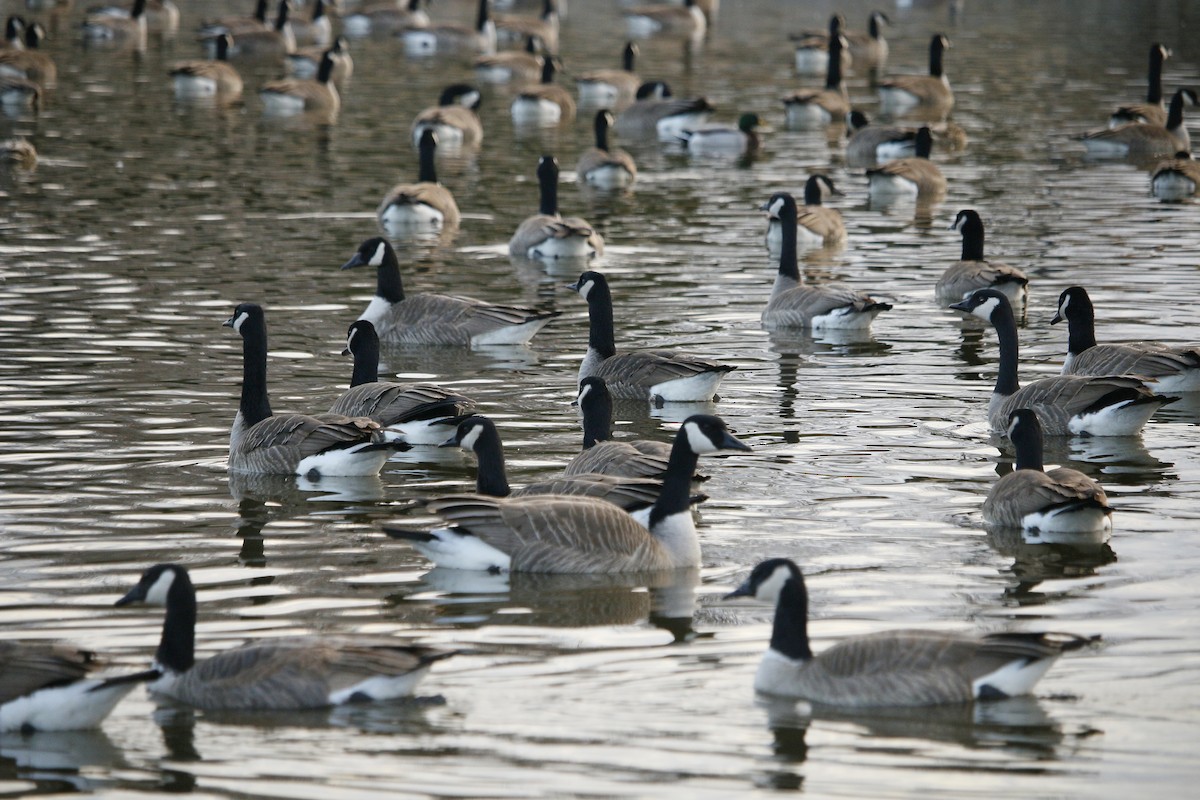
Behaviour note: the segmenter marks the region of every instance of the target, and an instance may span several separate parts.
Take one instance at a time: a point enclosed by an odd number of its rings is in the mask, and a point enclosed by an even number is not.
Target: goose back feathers
[[[602,253],[604,248],[603,237],[585,220],[578,217],[564,217],[559,214],[557,196],[559,169],[555,158],[547,155],[538,160],[537,174],[539,185],[539,213],[526,218],[518,227],[509,242],[508,249],[511,256],[535,259],[586,258]]]
[[[950,48],[950,41],[942,34],[935,34],[931,39],[929,53],[929,73],[925,75],[908,75],[896,76],[881,83],[878,89],[881,110],[887,114],[899,115],[920,107],[943,115],[949,112],[954,104],[954,96],[943,68],[943,53]]]
[[[935,285],[935,294],[940,303],[946,304],[964,299],[976,290],[986,288],[996,289],[1006,294],[1013,306],[1021,306],[1025,301],[1028,278],[1022,271],[1003,263],[984,259],[984,226],[978,213],[970,208],[959,212],[951,227],[960,231],[962,235],[962,258],[946,270]]]

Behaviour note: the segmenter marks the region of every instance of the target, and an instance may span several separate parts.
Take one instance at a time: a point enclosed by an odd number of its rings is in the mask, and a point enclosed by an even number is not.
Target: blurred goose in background
[[[576,165],[576,172],[578,179],[591,186],[602,189],[626,188],[636,180],[637,168],[633,158],[627,151],[609,145],[609,132],[615,118],[609,110],[602,110],[596,113],[594,124],[595,146],[583,152]]]
[[[234,41],[230,34],[224,33],[218,36],[216,42],[216,58],[212,60],[196,60],[177,62],[170,71],[175,97],[183,99],[210,98],[219,98],[224,101],[232,101],[240,98],[243,90],[243,82],[239,73],[227,60]]]
[[[146,0],[144,15],[148,32],[154,32],[171,36],[175,34],[179,28],[180,14],[178,6],[171,0]],[[133,17],[132,8],[118,5],[103,5],[90,7],[87,11],[87,16],[94,18],[105,16],[121,19],[129,19]]]
[[[683,36],[694,39],[703,38],[707,30],[708,21],[703,11],[698,6],[696,0],[683,0],[683,6],[662,5],[633,7],[622,11],[630,37],[637,38],[651,37],[660,34]]]
[[[388,636],[326,635],[275,637],[227,649],[197,663],[195,656],[196,592],[186,568],[176,564],[159,564],[144,571],[136,586],[115,603],[119,606],[138,604],[165,606],[165,617],[153,664],[162,675],[147,687],[152,693],[204,710],[294,711],[346,704],[387,701],[410,695],[432,664],[456,654],[415,645]]]
[[[1147,100],[1143,103],[1136,103],[1118,107],[1109,118],[1109,127],[1113,128],[1130,122],[1143,123],[1166,126],[1167,112],[1163,102],[1162,77],[1163,63],[1171,54],[1169,50],[1159,43],[1151,44],[1149,55],[1149,68]]]
[[[350,52],[348,39],[344,36],[338,36],[329,47],[311,46],[298,49],[287,56],[287,67],[292,76],[298,78],[312,79],[317,76],[322,58],[327,51],[334,61],[334,65],[331,80],[337,87],[342,87],[353,74],[354,62]]]
[[[0,166],[11,165],[22,169],[31,170],[36,167],[38,159],[36,148],[27,140],[21,137],[17,137],[12,139],[0,140]]]
[[[857,109],[850,111],[846,119],[849,138],[846,148],[846,159],[849,164],[860,165],[872,165],[877,162],[914,156],[916,152],[916,129],[872,124],[863,112]]]
[[[494,15],[497,38],[498,42],[518,42],[533,36],[541,41],[547,52],[558,52],[560,20],[555,0],[543,0],[541,14],[535,18],[520,15],[502,14]]]
[[[1016,452],[1014,470],[1000,478],[992,487],[982,507],[982,515],[985,523],[1042,533],[1072,533],[1111,532],[1111,511],[1106,493],[1096,481],[1075,469],[1063,467],[1044,472],[1042,431],[1037,415],[1032,409],[1022,408],[1010,413],[1007,435]]]
[[[822,205],[824,194],[841,195],[827,175],[817,174],[807,178],[804,193],[804,207],[797,209],[797,243],[812,247],[836,245],[846,240],[846,231],[841,213],[835,209]],[[778,253],[783,243],[782,225],[778,216],[768,213],[768,224],[766,238],[768,248],[771,253]],[[769,204],[762,206],[763,211],[770,211]]]
[[[280,0],[276,17],[272,25],[262,29],[248,28],[244,30],[232,30],[237,54],[242,56],[265,59],[274,58],[282,58],[296,50],[296,41],[290,19],[290,0]]]
[[[1000,262],[985,260],[984,255],[984,226],[978,213],[970,209],[959,211],[951,228],[959,231],[962,235],[962,250],[961,259],[946,270],[935,285],[935,295],[940,303],[947,304],[964,299],[978,289],[991,288],[1003,292],[1014,307],[1022,307],[1026,300],[1028,277],[1020,270]]]
[[[999,699],[1028,693],[1062,653],[1083,647],[1099,639],[1052,633],[992,633],[980,637],[946,632],[907,629],[848,637],[814,656],[808,634],[808,596],[803,576],[794,561],[778,558],[758,563],[746,581],[724,598],[750,597],[776,605],[770,645],[759,666],[754,680],[754,690],[766,694],[805,699],[822,706],[852,708],[909,707]]]
[[[380,343],[372,322],[360,319],[349,325],[345,354],[352,354],[354,361],[350,388],[340,396],[328,413],[356,417],[368,417],[388,429],[385,435],[412,445],[440,445],[457,417],[475,412],[478,406],[472,398],[431,383],[403,383],[379,381]]]
[[[381,227],[391,235],[416,230],[443,230],[457,228],[461,216],[453,194],[438,182],[436,170],[437,134],[427,127],[422,134],[419,146],[419,171],[417,183],[399,183],[389,190],[376,211]]]
[[[416,115],[411,127],[413,146],[418,147],[425,129],[432,129],[437,135],[439,145],[444,148],[478,144],[483,138],[483,130],[477,112],[481,102],[481,94],[477,88],[468,84],[453,84],[443,89],[437,106],[424,109]]]
[[[1086,289],[1081,286],[1071,286],[1060,294],[1057,311],[1051,321],[1051,325],[1067,320],[1069,337],[1068,352],[1061,372],[1066,375],[1128,375],[1138,377],[1154,390],[1161,392],[1200,392],[1200,346],[1192,345],[1172,346],[1157,342],[1136,342],[1100,345],[1096,342],[1094,326],[1094,308]]]
[[[539,158],[537,170],[540,197],[539,212],[525,219],[518,227],[508,243],[509,256],[536,259],[587,258],[604,252],[604,240],[585,219],[577,217],[562,217],[558,211],[557,193],[559,172],[557,161],[550,155]]]
[[[267,30],[270,26],[267,21],[267,15],[269,8],[269,0],[256,0],[255,10],[250,17],[233,16],[203,21],[197,31],[201,39],[215,38],[222,34],[230,34],[236,37],[239,33]]]
[[[722,124],[709,124],[681,131],[678,138],[689,153],[696,155],[737,155],[757,151],[761,143],[759,133],[769,129],[756,113],[745,113],[739,117],[736,127]]]
[[[70,646],[39,641],[0,640],[0,733],[15,731],[26,733],[91,729],[99,726],[121,700],[139,685],[159,677],[160,673],[154,670],[107,678],[90,677],[102,664],[95,653]]]
[[[794,198],[788,193],[780,192],[773,195],[763,209],[779,223],[781,240],[778,272],[767,305],[762,314],[762,324],[769,329],[794,328],[865,330],[879,313],[893,308],[890,304],[874,300],[868,294],[839,285],[809,286],[803,284],[797,261],[797,208]]]
[[[364,266],[376,267],[377,272],[376,295],[359,318],[372,322],[380,339],[388,342],[408,344],[473,346],[525,344],[552,319],[560,315],[560,311],[543,311],[526,307],[493,304],[477,299],[432,293],[406,295],[402,284],[397,255],[389,242],[381,237],[373,237],[363,242],[352,257],[340,268],[344,270]]]
[[[526,41],[525,49],[521,51],[506,51],[488,55],[480,55],[474,61],[475,76],[482,82],[497,84],[513,82],[531,82],[539,79],[542,73],[545,59],[539,52],[539,40],[534,36],[529,36]]]
[[[1184,150],[1176,153],[1174,158],[1161,162],[1156,166],[1151,179],[1152,193],[1161,200],[1174,201],[1182,200],[1196,195],[1200,182],[1200,162],[1195,161],[1190,152]]]
[[[704,125],[715,108],[705,98],[683,99],[673,98],[669,86],[660,80],[641,84],[638,90],[636,101],[617,116],[616,129],[619,136],[629,140],[639,140],[654,137],[663,142],[676,142],[684,130]]]
[[[511,105],[511,116],[515,124],[571,122],[574,118],[576,111],[574,99],[566,88],[554,83],[555,75],[562,67],[561,61],[555,56],[545,56],[540,83],[522,88],[514,99]]]
[[[0,49],[0,75],[8,75],[13,77],[24,78],[40,85],[42,89],[51,89],[56,86],[57,68],[53,59],[39,48],[46,37],[45,27],[35,21],[24,28],[24,49]]]
[[[841,39],[846,20],[842,14],[836,12],[830,19],[828,31],[809,30],[793,34],[788,37],[796,44],[794,58],[796,72],[801,75],[817,76],[827,72],[829,61],[829,45],[831,41]],[[853,59],[848,47],[839,47],[839,71],[851,69]]]
[[[993,289],[982,289],[948,307],[966,312],[992,324],[999,339],[999,364],[996,383],[988,405],[988,420],[993,431],[1007,432],[1011,413],[1022,408],[1031,408],[1037,413],[1046,434],[1053,436],[1082,435],[1105,436],[1136,436],[1148,420],[1158,409],[1177,398],[1155,394],[1140,380],[1134,377],[1062,375],[1044,378],[1020,387],[1017,371],[1019,361],[1017,327],[1011,305],[1006,294]]]
[[[291,115],[306,112],[315,112],[333,115],[337,113],[340,107],[340,96],[331,80],[336,63],[332,51],[327,49],[323,56],[315,79],[289,78],[266,83],[259,92],[266,114]]]
[[[402,38],[406,53],[412,56],[426,56],[448,52],[471,52],[489,54],[496,52],[497,38],[495,23],[490,14],[490,0],[479,0],[475,25],[471,27],[456,25],[428,25],[424,27],[401,30],[398,35]]]
[[[4,38],[0,45],[0,49],[7,50],[20,50],[24,49],[24,36],[25,22],[23,18],[17,15],[9,15],[5,21],[5,27]]]
[[[634,69],[639,47],[633,42],[627,42],[622,53],[622,69],[605,69],[589,71],[575,78],[580,105],[609,108],[621,103],[633,100],[641,83]]]
[[[604,379],[612,396],[625,399],[649,400],[657,405],[667,402],[707,402],[715,400],[717,390],[725,375],[736,368],[670,350],[646,350],[617,353],[615,346],[612,297],[607,280],[600,272],[585,271],[576,283],[567,285],[587,301],[589,314],[589,341],[587,351],[579,369],[578,381],[594,375]]]
[[[341,17],[343,35],[359,38],[374,34],[396,34],[403,30],[424,28],[430,25],[429,17],[423,6],[423,0],[378,0],[361,6],[356,12]]]
[[[86,41],[97,43],[108,43],[131,47],[137,50],[145,50],[147,34],[146,0],[135,0],[128,17],[115,16],[103,13],[88,15],[82,25],[83,37]]]
[[[872,200],[883,201],[900,197],[913,197],[931,200],[940,199],[947,191],[947,182],[939,167],[930,158],[932,147],[932,134],[928,126],[923,126],[916,132],[914,157],[894,159],[878,167],[867,169],[868,193]]]
[[[0,104],[10,113],[15,113],[20,109],[27,107],[39,108],[42,95],[42,90],[39,84],[28,79],[8,74],[0,73]]]
[[[665,442],[650,440],[612,440],[613,401],[605,381],[596,375],[580,380],[576,403],[582,412],[583,446],[581,453],[574,457],[564,470],[566,475],[592,473],[629,477],[649,477],[660,478],[665,474],[669,461],[671,445]],[[694,475],[692,479],[701,480],[701,476]]]
[[[920,107],[927,111],[940,113],[943,117],[954,105],[954,96],[943,70],[943,52],[951,46],[949,41],[943,34],[935,34],[930,41],[929,75],[901,75],[882,82],[878,89],[881,112],[887,114],[900,115]]]
[[[262,306],[244,302],[235,308],[233,316],[223,324],[239,333],[243,340],[243,379],[239,408],[231,430],[228,469],[234,472],[281,475],[301,475],[313,480],[330,476],[367,476],[379,474],[391,451],[399,448],[388,443],[379,425],[369,419],[330,415],[311,416],[298,414],[273,415],[266,385],[267,365],[267,331]]]
[[[416,549],[440,567],[467,570],[607,574],[623,572],[668,570],[700,566],[700,546],[690,508],[690,484],[700,454],[727,450],[749,451],[749,447],[731,435],[721,418],[695,414],[686,419],[676,435],[663,488],[653,506],[631,515],[608,501],[590,497],[538,496],[508,499],[476,495],[453,495],[428,502],[426,507],[445,521],[448,526],[426,532],[385,525],[384,530],[389,536],[410,541]]]
[[[817,91],[798,91],[783,99],[788,127],[798,129],[823,128],[833,123],[842,122],[850,111],[849,97],[842,78],[841,55],[845,42],[844,37],[838,36],[829,41],[825,89]]]
[[[328,15],[324,0],[314,0],[309,20],[291,20],[293,35],[297,44],[309,44],[328,48],[332,40],[332,25]]]
[[[1123,157],[1146,158],[1154,156],[1169,156],[1179,151],[1190,150],[1190,137],[1184,121],[1183,111],[1185,98],[1190,99],[1194,106],[1197,102],[1197,94],[1190,89],[1181,88],[1174,93],[1168,111],[1165,125],[1135,122],[1091,132],[1083,135],[1082,139],[1089,155],[1096,157]]]
[[[882,31],[882,24],[890,24],[890,19],[885,13],[875,10],[869,16],[866,32],[847,31],[843,33],[848,43],[853,63],[856,69],[861,70],[880,66],[886,61],[889,53],[889,45]]]

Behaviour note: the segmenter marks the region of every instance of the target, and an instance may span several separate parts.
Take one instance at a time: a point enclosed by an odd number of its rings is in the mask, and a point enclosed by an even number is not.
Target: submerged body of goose
[[[350,388],[342,394],[329,410],[331,414],[370,418],[386,428],[388,438],[397,438],[411,445],[438,445],[443,441],[450,425],[460,416],[474,413],[478,405],[472,398],[431,383],[403,383],[378,381],[379,341],[372,322],[357,319],[348,329],[346,350],[354,359]]]
[[[1157,342],[1137,342],[1098,345],[1096,341],[1094,326],[1094,307],[1086,290],[1080,286],[1072,286],[1060,293],[1057,310],[1050,323],[1055,324],[1064,320],[1068,322],[1068,352],[1061,372],[1066,375],[1128,375],[1138,377],[1157,392],[1200,392],[1200,345],[1171,346]]]
[[[721,381],[734,367],[668,350],[647,350],[616,353],[611,292],[606,277],[594,270],[582,273],[577,282],[568,286],[587,301],[589,314],[589,345],[578,372],[578,381],[594,375],[604,379],[611,394],[617,398],[648,400],[657,404],[665,402],[706,402],[714,400]]]
[[[688,416],[676,435],[663,488],[653,506],[633,515],[606,501],[588,497],[537,496],[511,499],[472,495],[454,495],[429,501],[426,506],[449,525],[426,532],[385,525],[383,530],[391,536],[410,541],[416,549],[440,567],[470,570],[608,574],[612,573],[693,568],[700,565],[700,547],[690,509],[690,483],[700,454],[750,448],[732,436],[720,418],[704,415]]]
[[[226,33],[235,36],[243,32],[267,30],[270,26],[267,21],[267,16],[269,8],[269,0],[256,0],[255,9],[251,16],[231,16],[207,20],[201,23],[197,31],[199,37],[203,40],[217,37]]]
[[[809,30],[792,34],[788,37],[795,42],[794,61],[796,72],[801,75],[817,76],[828,70],[830,43],[842,37],[845,20],[843,14],[837,13],[831,17],[827,32],[814,30]],[[848,47],[839,47],[838,66],[840,70],[848,70],[852,65],[853,58]]]
[[[848,43],[852,61],[856,69],[860,71],[881,66],[886,61],[889,54],[889,45],[882,31],[883,24],[891,24],[889,16],[880,11],[871,11],[866,31],[844,31],[843,34]]]
[[[559,52],[560,17],[558,12],[556,0],[543,0],[541,13],[536,17],[512,14],[496,14],[493,18],[496,26],[497,42],[518,42],[533,37],[540,40],[547,51],[553,53]]]
[[[978,213],[970,208],[959,212],[951,227],[960,231],[962,235],[962,258],[945,270],[935,286],[935,295],[940,303],[947,304],[964,299],[977,289],[992,288],[1005,293],[1014,307],[1021,307],[1026,301],[1028,278],[1021,270],[1000,262],[985,260],[984,255],[984,225]]]
[[[1046,435],[1057,436],[1075,435],[1118,436],[1136,435],[1159,408],[1177,398],[1154,394],[1140,379],[1123,376],[1095,376],[1063,375],[1041,379],[1021,387],[1016,373],[1019,361],[1017,328],[1011,305],[1005,294],[993,289],[981,289],[949,307],[969,313],[992,324],[999,340],[999,364],[996,383],[988,407],[988,420],[993,431],[1002,432],[1008,430],[1010,414],[1021,408],[1030,408],[1036,412]]]
[[[570,122],[574,119],[576,111],[575,102],[568,90],[554,82],[556,73],[561,70],[561,61],[555,56],[545,56],[543,63],[541,81],[520,90],[512,102],[510,110],[513,121],[517,124]]]
[[[267,333],[263,307],[252,303],[242,303],[235,308],[233,316],[223,324],[234,329],[243,338],[243,379],[240,403],[230,434],[229,470],[235,472],[283,475],[300,475],[315,479],[325,476],[366,476],[378,474],[390,454],[399,445],[388,443],[379,423],[363,417],[348,417],[337,414],[309,415],[293,414],[273,415],[266,387],[267,361]]]
[[[377,268],[376,295],[359,318],[372,322],[380,339],[388,342],[408,344],[473,346],[526,344],[542,327],[562,312],[539,310],[527,307],[492,304],[478,299],[432,293],[406,295],[402,283],[397,255],[389,242],[381,237],[374,237],[363,242],[353,256],[342,266],[343,270],[363,266]]]
[[[1027,694],[1063,652],[1082,648],[1099,639],[1066,634],[1048,633],[995,633],[978,636],[929,630],[906,629],[848,637],[818,654],[812,653],[808,632],[808,596],[801,570],[790,560],[777,558],[758,563],[747,580],[725,598],[750,597],[776,605],[770,645],[756,672],[754,688],[764,694],[804,699],[818,705],[846,708],[912,707],[999,699]]]
[[[483,130],[477,111],[481,102],[481,94],[477,88],[468,84],[452,84],[441,91],[438,105],[423,110],[417,114],[411,126],[411,135],[414,148],[419,146],[421,138],[426,130],[433,130],[436,134],[440,145],[458,147],[478,144],[483,139]]]
[[[340,95],[331,80],[336,63],[332,51],[327,50],[322,56],[316,77],[312,79],[290,78],[269,82],[262,87],[260,93],[265,113],[285,116],[309,112],[335,115],[340,110]]]
[[[24,49],[0,49],[0,74],[6,74],[29,80],[38,84],[44,89],[54,88],[57,80],[57,67],[52,57],[39,48],[46,37],[45,27],[35,21],[24,28]]]
[[[540,79],[546,58],[538,52],[538,37],[531,36],[527,39],[525,49],[520,51],[505,51],[476,57],[473,64],[476,77],[483,82],[497,84],[513,82],[530,82]]]
[[[226,60],[233,44],[233,38],[229,33],[223,33],[217,37],[216,58],[208,61],[196,60],[175,63],[170,72],[175,95],[179,98],[219,98],[229,101],[240,98],[243,90],[243,81],[237,70]]]
[[[583,450],[563,469],[566,475],[592,473],[631,477],[661,477],[665,474],[669,461],[671,445],[665,442],[650,440],[612,440],[612,397],[603,378],[591,376],[580,380],[576,403],[581,410],[583,433]]]
[[[849,138],[846,147],[846,160],[851,165],[872,165],[880,161],[911,157],[916,154],[916,129],[871,124],[867,116],[860,110],[851,110],[846,119]]]
[[[349,46],[349,42],[345,36],[338,36],[328,48],[321,46],[311,46],[298,49],[287,56],[287,68],[292,76],[298,78],[315,78],[319,72],[320,64],[326,52],[334,59],[334,66],[331,79],[336,86],[343,86],[353,74],[354,63]]]
[[[790,128],[804,130],[823,128],[831,124],[842,122],[850,111],[849,96],[842,77],[842,53],[846,43],[843,37],[838,36],[829,40],[825,88],[817,91],[798,91],[783,99],[787,123]]]
[[[794,198],[789,193],[775,193],[763,208],[771,217],[779,221],[781,240],[778,272],[767,305],[762,314],[763,325],[768,328],[795,328],[865,330],[879,313],[893,308],[890,304],[878,301],[863,292],[839,285],[811,286],[803,284],[797,261],[797,210]]]
[[[332,24],[328,15],[324,0],[315,0],[312,5],[311,15],[308,20],[291,20],[294,38],[298,44],[309,44],[324,47],[329,47],[332,40]]]
[[[282,58],[296,49],[296,41],[289,15],[290,7],[290,0],[281,0],[273,25],[259,28],[253,27],[229,31],[234,36],[237,54],[254,58]]]
[[[767,129],[757,114],[747,112],[739,117],[736,126],[713,123],[682,130],[677,138],[692,155],[737,155],[757,151],[761,143],[760,132]]]
[[[490,54],[496,51],[497,42],[496,27],[490,13],[490,0],[479,0],[474,26],[450,25],[429,25],[401,30],[398,34],[402,41],[407,54],[414,56],[428,56],[440,53],[467,52]]]
[[[1200,185],[1200,163],[1193,159],[1191,153],[1185,150],[1176,153],[1174,158],[1161,162],[1156,166],[1151,178],[1152,193],[1161,200],[1175,201],[1182,200],[1195,196]]]
[[[642,6],[627,9],[623,11],[628,33],[631,37],[638,38],[650,37],[660,34],[682,36],[699,39],[703,37],[707,30],[708,22],[704,13],[694,0],[683,0],[682,6],[666,5]]]
[[[438,182],[436,170],[437,135],[432,129],[426,129],[423,133],[419,145],[419,168],[417,182],[397,184],[388,191],[375,212],[382,228],[393,236],[410,231],[454,229],[459,225],[460,213],[453,194]]]
[[[633,42],[627,42],[622,53],[622,69],[593,70],[576,77],[576,86],[581,106],[609,108],[619,103],[633,101],[641,82],[634,69],[638,48]]]
[[[817,174],[809,177],[806,181],[804,193],[804,206],[797,209],[797,244],[813,247],[830,246],[844,243],[846,236],[844,221],[840,212],[822,204],[824,194],[836,195],[841,194],[828,176]],[[777,216],[768,213],[766,240],[770,253],[777,254],[782,246],[783,235],[781,222]],[[769,210],[765,205],[763,210]]]
[[[102,13],[89,14],[82,25],[83,37],[86,41],[94,43],[106,43],[127,46],[137,50],[145,50],[148,26],[146,14],[146,0],[135,0],[128,16],[118,16]]]
[[[594,121],[595,146],[583,152],[577,161],[576,172],[578,178],[588,185],[601,189],[611,189],[628,187],[636,180],[637,168],[633,158],[628,152],[610,145],[609,136],[610,130],[614,123],[614,118],[611,111],[603,110],[597,112]]]
[[[939,167],[930,160],[932,148],[932,131],[926,126],[918,130],[915,139],[915,153],[914,157],[893,159],[880,166],[867,170],[868,184],[868,193],[872,200],[884,201],[899,197],[911,197],[932,200],[940,199],[947,191],[947,182]]]
[[[92,676],[103,665],[96,654],[67,645],[38,641],[0,640],[0,733],[18,730],[22,732],[84,730],[98,727],[122,699],[140,684],[158,678],[160,673],[153,670],[106,678]]]
[[[1145,102],[1126,105],[1117,108],[1109,118],[1109,127],[1115,127],[1132,122],[1165,125],[1167,113],[1163,103],[1162,76],[1163,63],[1170,55],[1170,51],[1158,42],[1150,46],[1149,57],[1148,84],[1147,98]]]
[[[166,607],[161,637],[153,663],[162,676],[147,686],[152,693],[204,710],[292,711],[346,704],[393,700],[410,695],[433,663],[455,654],[383,636],[333,635],[289,636],[248,643],[197,662],[195,656],[196,592],[186,568],[175,564],[160,564],[145,570],[137,584],[115,604],[122,607],[136,603]]]
[[[929,54],[929,73],[925,75],[908,75],[896,76],[882,82],[878,89],[881,111],[886,114],[900,115],[918,108],[932,113],[944,115],[950,111],[954,104],[954,96],[943,68],[943,52],[951,46],[949,41],[943,34],[936,34],[931,38]]]
[[[1147,158],[1157,156],[1169,156],[1177,152],[1190,150],[1190,137],[1184,120],[1183,111],[1185,99],[1190,99],[1193,104],[1197,104],[1197,95],[1192,90],[1181,88],[1175,92],[1169,106],[1165,123],[1159,124],[1133,122],[1084,134],[1082,140],[1089,156],[1098,157],[1120,157]]]
[[[663,142],[676,142],[684,130],[693,129],[707,123],[714,108],[705,98],[674,98],[668,85],[660,80],[642,84],[637,91],[636,101],[617,116],[616,131],[622,139],[639,140],[653,138]]]
[[[1016,457],[1013,471],[1005,475],[993,485],[982,507],[983,520],[989,524],[1042,533],[1086,533],[1110,531],[1112,510],[1102,487],[1092,478],[1070,467],[1044,471],[1042,431],[1037,415],[1032,409],[1022,408],[1010,414],[1007,435],[1015,450]]]
[[[356,12],[342,16],[342,30],[345,35],[358,38],[374,34],[395,34],[404,30],[425,28],[429,26],[430,20],[427,12],[422,6],[423,0],[409,0],[402,4],[392,0],[382,0],[382,2],[372,2],[359,7]]]
[[[508,243],[509,256],[536,259],[585,259],[604,252],[604,238],[584,219],[577,217],[563,217],[558,212],[557,192],[559,171],[557,161],[551,156],[542,156],[539,161],[536,173],[539,181],[539,211],[521,222]]]

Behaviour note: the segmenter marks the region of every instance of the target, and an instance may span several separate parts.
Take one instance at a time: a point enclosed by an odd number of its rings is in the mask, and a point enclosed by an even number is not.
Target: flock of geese
[[[589,338],[577,375],[583,449],[560,476],[514,488],[508,482],[500,433],[471,397],[435,384],[380,381],[380,344],[465,347],[525,344],[561,312],[404,290],[399,255],[388,237],[364,240],[342,269],[375,269],[376,295],[347,332],[345,353],[354,357],[350,387],[327,411],[275,414],[268,395],[266,314],[260,304],[241,302],[225,322],[243,341],[243,382],[229,443],[230,472],[308,476],[374,476],[394,451],[429,446],[458,447],[477,456],[476,492],[438,497],[426,505],[443,523],[433,530],[386,524],[386,535],[409,543],[437,565],[448,569],[608,574],[698,567],[702,552],[693,517],[700,455],[749,450],[716,415],[687,416],[671,442],[612,440],[613,398],[659,404],[713,401],[733,366],[672,350],[619,350],[615,337],[613,295],[606,275],[586,268],[570,286],[588,306]],[[1018,269],[984,257],[984,224],[975,210],[962,210],[954,223],[962,236],[962,259],[948,268],[933,289],[942,304],[990,323],[999,339],[999,368],[986,415],[991,428],[1011,439],[1016,469],[995,483],[981,509],[988,524],[1067,534],[1108,535],[1112,511],[1102,487],[1074,469],[1043,469],[1042,436],[1131,436],[1178,393],[1200,390],[1200,349],[1151,343],[1097,344],[1092,304],[1083,286],[1062,292],[1054,319],[1069,325],[1069,352],[1060,375],[1020,385],[1017,323],[1030,279]],[[204,709],[296,709],[392,699],[410,694],[432,664],[455,654],[387,637],[296,637],[252,643],[195,660],[196,592],[183,565],[150,567],[116,605],[141,603],[165,607],[161,639],[150,670],[96,678],[97,657],[69,646],[0,640],[0,730],[51,730],[97,726],[126,693],[145,683],[156,694]],[[851,637],[817,655],[808,647],[806,586],[798,565],[784,558],[763,561],[729,597],[750,596],[776,605],[773,633],[754,682],[758,691],[846,708],[969,702],[1027,693],[1059,655],[1095,640],[1066,634],[1007,633],[978,636],[907,630]],[[847,160],[866,164],[871,195],[937,196],[947,184],[930,155],[933,145],[960,147],[965,133],[943,120],[955,102],[943,61],[951,42],[939,33],[930,38],[929,73],[878,81],[881,114],[915,114],[932,123],[915,129],[876,124],[850,105],[842,77],[846,69],[881,65],[887,55],[886,16],[876,11],[863,34],[845,30],[841,14],[825,30],[796,37],[796,71],[827,76],[824,89],[794,93],[783,101],[790,127],[848,126]],[[513,100],[513,121],[565,121],[576,115],[576,101],[555,79],[560,7],[546,0],[540,17],[501,16],[480,0],[474,26],[436,25],[419,0],[367,4],[340,19],[344,36],[399,35],[410,54],[472,51],[479,81],[531,81]],[[271,113],[337,110],[339,83],[353,71],[347,38],[334,38],[328,7],[316,0],[301,35],[285,0],[271,22],[261,0],[253,17],[204,23],[214,59],[179,63],[170,75],[179,96],[236,98],[244,87],[229,59],[252,54],[284,57],[299,76],[264,85],[259,95]],[[744,114],[735,127],[707,123],[712,108],[704,98],[675,99],[662,81],[643,81],[634,73],[636,44],[622,52],[622,69],[583,73],[577,80],[581,105],[597,106],[594,147],[578,159],[579,180],[609,189],[636,181],[637,165],[609,137],[675,141],[700,152],[740,152],[757,147],[763,124],[757,114]],[[766,328],[864,330],[892,305],[845,286],[808,284],[798,266],[799,248],[845,241],[842,216],[822,202],[837,193],[829,176],[813,174],[801,201],[782,191],[765,200],[766,242],[779,266],[761,321]],[[436,148],[481,141],[477,88],[455,83],[413,121],[411,135],[419,157],[418,181],[389,189],[378,207],[378,223],[390,236],[457,226],[462,218],[453,196],[436,178]],[[1154,192],[1175,198],[1193,194],[1199,183],[1181,117],[1191,90],[1179,89],[1164,109],[1161,76],[1165,48],[1153,46],[1147,102],[1117,109],[1110,127],[1082,138],[1090,153],[1170,157],[1153,176]],[[592,225],[557,210],[558,163],[547,155],[538,163],[540,209],[517,227],[508,245],[512,256],[586,264],[605,244]],[[55,80],[53,62],[37,56],[42,26],[13,18],[0,57],[5,103],[31,101]],[[144,45],[148,25],[180,25],[171,0],[135,0],[131,9],[94,9],[82,26],[85,39]],[[687,0],[681,5],[626,10],[631,35],[703,36],[717,4]],[[297,49],[300,39],[316,43],[315,52]],[[497,41],[515,42],[515,49],[496,52]]]

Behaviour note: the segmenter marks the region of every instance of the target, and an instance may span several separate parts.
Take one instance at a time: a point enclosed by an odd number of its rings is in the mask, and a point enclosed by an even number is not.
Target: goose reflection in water
[[[24,733],[20,731],[0,733],[0,782],[14,781],[31,782],[38,787],[38,792],[96,792],[102,784],[88,775],[89,771],[101,775],[130,767],[122,752],[102,730],[76,731],[42,732]]]
[[[1075,534],[1059,533],[1053,535],[1007,528],[995,528],[988,531],[988,544],[999,553],[1014,559],[1012,566],[1006,570],[1017,582],[1006,588],[1004,594],[1023,606],[1046,604],[1066,591],[1051,593],[1034,591],[1038,584],[1050,580],[1086,578],[1096,575],[1099,568],[1117,562],[1117,555],[1109,544],[1107,532]]]

